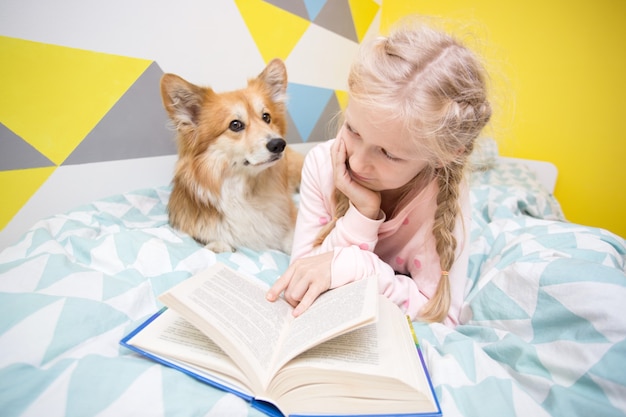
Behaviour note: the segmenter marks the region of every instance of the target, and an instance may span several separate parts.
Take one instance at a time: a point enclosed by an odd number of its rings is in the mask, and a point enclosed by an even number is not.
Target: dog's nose
[[[286,146],[286,142],[284,139],[280,138],[274,138],[269,141],[266,146],[269,151],[273,153],[280,153],[284,150]]]

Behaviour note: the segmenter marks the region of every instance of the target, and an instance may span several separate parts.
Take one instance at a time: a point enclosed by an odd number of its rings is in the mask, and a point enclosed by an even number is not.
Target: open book
[[[282,298],[273,303],[266,301],[267,284],[219,263],[175,286],[158,298],[168,307],[157,313],[121,341],[123,345],[154,360],[175,368],[216,387],[237,394],[270,415],[391,415],[440,416],[441,412],[422,357],[406,318],[396,306],[384,296],[378,295],[376,278],[358,281],[322,294],[305,313],[294,319],[292,313],[293,308]]]

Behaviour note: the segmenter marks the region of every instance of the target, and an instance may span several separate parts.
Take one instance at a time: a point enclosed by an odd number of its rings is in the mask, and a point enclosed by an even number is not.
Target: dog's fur
[[[257,250],[274,249],[290,253],[294,226],[297,211],[293,201],[293,194],[299,185],[303,156],[287,146],[284,139],[286,131],[286,102],[287,72],[283,62],[276,58],[255,78],[248,80],[247,88],[218,94],[210,88],[196,86],[173,74],[165,74],[161,80],[161,93],[164,106],[177,130],[178,159],[173,180],[173,188],[168,205],[169,219],[172,226],[188,234],[211,250],[217,252],[234,251],[238,246]]]

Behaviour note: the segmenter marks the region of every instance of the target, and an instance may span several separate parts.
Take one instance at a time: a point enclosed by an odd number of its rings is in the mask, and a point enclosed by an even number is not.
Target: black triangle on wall
[[[56,166],[53,162],[35,148],[12,131],[2,123],[0,121],[0,171],[5,171],[21,169],[25,169]]]
[[[157,64],[153,62],[83,140],[61,165],[70,165],[169,155],[176,154],[175,135],[174,131],[168,128],[169,119],[162,105],[159,83],[163,72]]]

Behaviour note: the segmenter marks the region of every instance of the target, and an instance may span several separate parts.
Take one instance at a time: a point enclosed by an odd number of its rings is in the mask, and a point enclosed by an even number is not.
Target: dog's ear
[[[287,98],[286,94],[287,84],[287,72],[286,67],[283,61],[277,58],[271,60],[268,64],[257,78],[264,83],[270,89],[270,93],[273,101],[279,103],[285,103]]]
[[[161,79],[161,93],[163,104],[172,121],[176,124],[176,129],[187,128],[194,128],[197,124],[202,104],[206,91],[202,88],[195,85],[174,74],[165,74]]]

